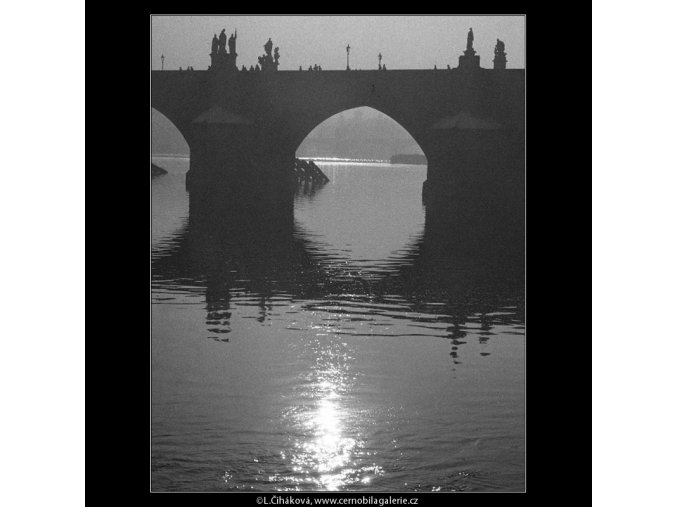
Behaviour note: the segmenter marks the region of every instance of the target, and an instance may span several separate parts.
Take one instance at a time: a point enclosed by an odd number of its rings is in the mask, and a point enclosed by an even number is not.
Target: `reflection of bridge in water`
[[[191,216],[186,226],[156,252],[152,267],[154,285],[161,294],[165,287],[179,285],[204,296],[206,301],[206,328],[213,339],[227,342],[233,309],[240,304],[232,298],[245,294],[249,300],[256,300],[259,311],[257,319],[262,325],[273,318],[273,305],[279,298],[303,302],[302,311],[331,313],[340,322],[347,322],[359,326],[382,318],[411,320],[414,313],[416,322],[447,325],[446,331],[439,330],[452,344],[451,354],[455,361],[469,329],[480,336],[480,344],[488,340],[495,326],[505,326],[523,323],[523,266],[521,253],[497,255],[455,248],[448,236],[435,229],[437,222],[428,216],[424,232],[397,255],[374,264],[373,269],[355,266],[349,260],[330,255],[320,242],[308,236],[297,224],[283,216],[274,221],[267,219],[267,230],[251,226],[250,222],[220,224]],[[358,329],[353,333],[337,327],[329,332],[368,336],[381,333]]]

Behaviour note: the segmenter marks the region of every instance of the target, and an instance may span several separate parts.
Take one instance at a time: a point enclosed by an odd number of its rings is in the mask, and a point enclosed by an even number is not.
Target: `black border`
[[[153,501],[174,501],[175,495],[149,493],[148,421],[150,364],[147,329],[142,323],[148,315],[148,188],[141,182],[147,177],[148,124],[138,116],[147,112],[149,14],[153,13],[182,13],[166,4],[152,9],[134,9],[103,19],[89,10],[87,38],[88,122],[88,228],[89,254],[87,360],[87,499],[140,497]],[[517,13],[527,15],[527,411],[527,498],[548,500],[572,493],[579,497],[587,484],[587,439],[581,439],[582,423],[587,427],[589,405],[579,386],[583,367],[583,350],[588,351],[587,305],[583,304],[584,271],[582,257],[589,252],[587,211],[583,206],[584,181],[589,181],[588,137],[583,135],[583,122],[587,121],[588,101],[582,99],[590,61],[589,36],[582,36],[592,21],[587,13],[583,24],[570,14],[554,14],[529,8],[502,5],[490,14]],[[460,498],[479,498],[477,494],[453,498],[439,493],[412,493],[424,503],[431,501],[456,501]],[[112,155],[124,145],[125,167]],[[253,502],[257,494],[238,495],[238,501]],[[112,44],[104,44],[103,34],[116,34]],[[359,496],[363,493],[320,494],[320,496]],[[475,8],[467,14],[479,15]]]

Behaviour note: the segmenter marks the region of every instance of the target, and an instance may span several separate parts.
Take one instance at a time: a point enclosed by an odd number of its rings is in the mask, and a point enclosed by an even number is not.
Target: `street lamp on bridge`
[[[349,61],[350,45],[348,44],[347,48],[346,46],[347,56],[347,70],[350,70]]]
[[[382,55],[380,52],[378,56],[379,64],[379,70],[381,70],[381,67]]]

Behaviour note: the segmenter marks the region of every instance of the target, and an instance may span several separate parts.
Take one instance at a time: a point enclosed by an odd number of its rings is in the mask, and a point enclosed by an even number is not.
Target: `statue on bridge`
[[[218,52],[221,53],[226,53],[226,50],[227,36],[224,29],[223,28],[219,36]]]
[[[228,42],[229,51],[231,56],[236,56],[236,48],[237,30],[234,31],[236,32],[229,37]]]
[[[279,47],[275,47],[275,51],[273,55],[273,45],[272,40],[270,37],[264,46],[265,54],[258,57],[259,64],[262,71],[273,71],[278,69],[279,63],[280,54],[279,53]]]
[[[504,42],[497,38],[497,42],[494,50],[495,56],[493,61],[494,63],[494,69],[505,69],[507,61],[506,57],[505,48]]]
[[[476,68],[480,68],[480,59],[479,55],[476,55],[476,52],[473,47],[474,37],[473,33],[472,28],[470,28],[467,37],[467,45],[463,55],[459,56],[459,68],[469,69]]]
[[[211,54],[213,55],[217,53],[218,51],[218,46],[219,42],[217,37],[215,33],[212,40]]]

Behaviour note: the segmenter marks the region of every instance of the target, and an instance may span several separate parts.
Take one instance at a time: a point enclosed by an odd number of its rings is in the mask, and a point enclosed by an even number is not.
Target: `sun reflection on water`
[[[311,483],[318,489],[339,490],[348,485],[361,484],[368,485],[373,476],[382,474],[382,470],[374,463],[364,463],[364,458],[370,454],[363,451],[364,441],[359,431],[364,422],[357,416],[357,412],[351,405],[351,392],[356,377],[350,367],[352,356],[344,343],[334,341],[330,338],[321,344],[316,341],[313,352],[316,356],[315,367],[310,376],[306,394],[312,401],[307,408],[296,413],[296,425],[299,430],[290,459],[294,472],[298,477],[297,482]]]

